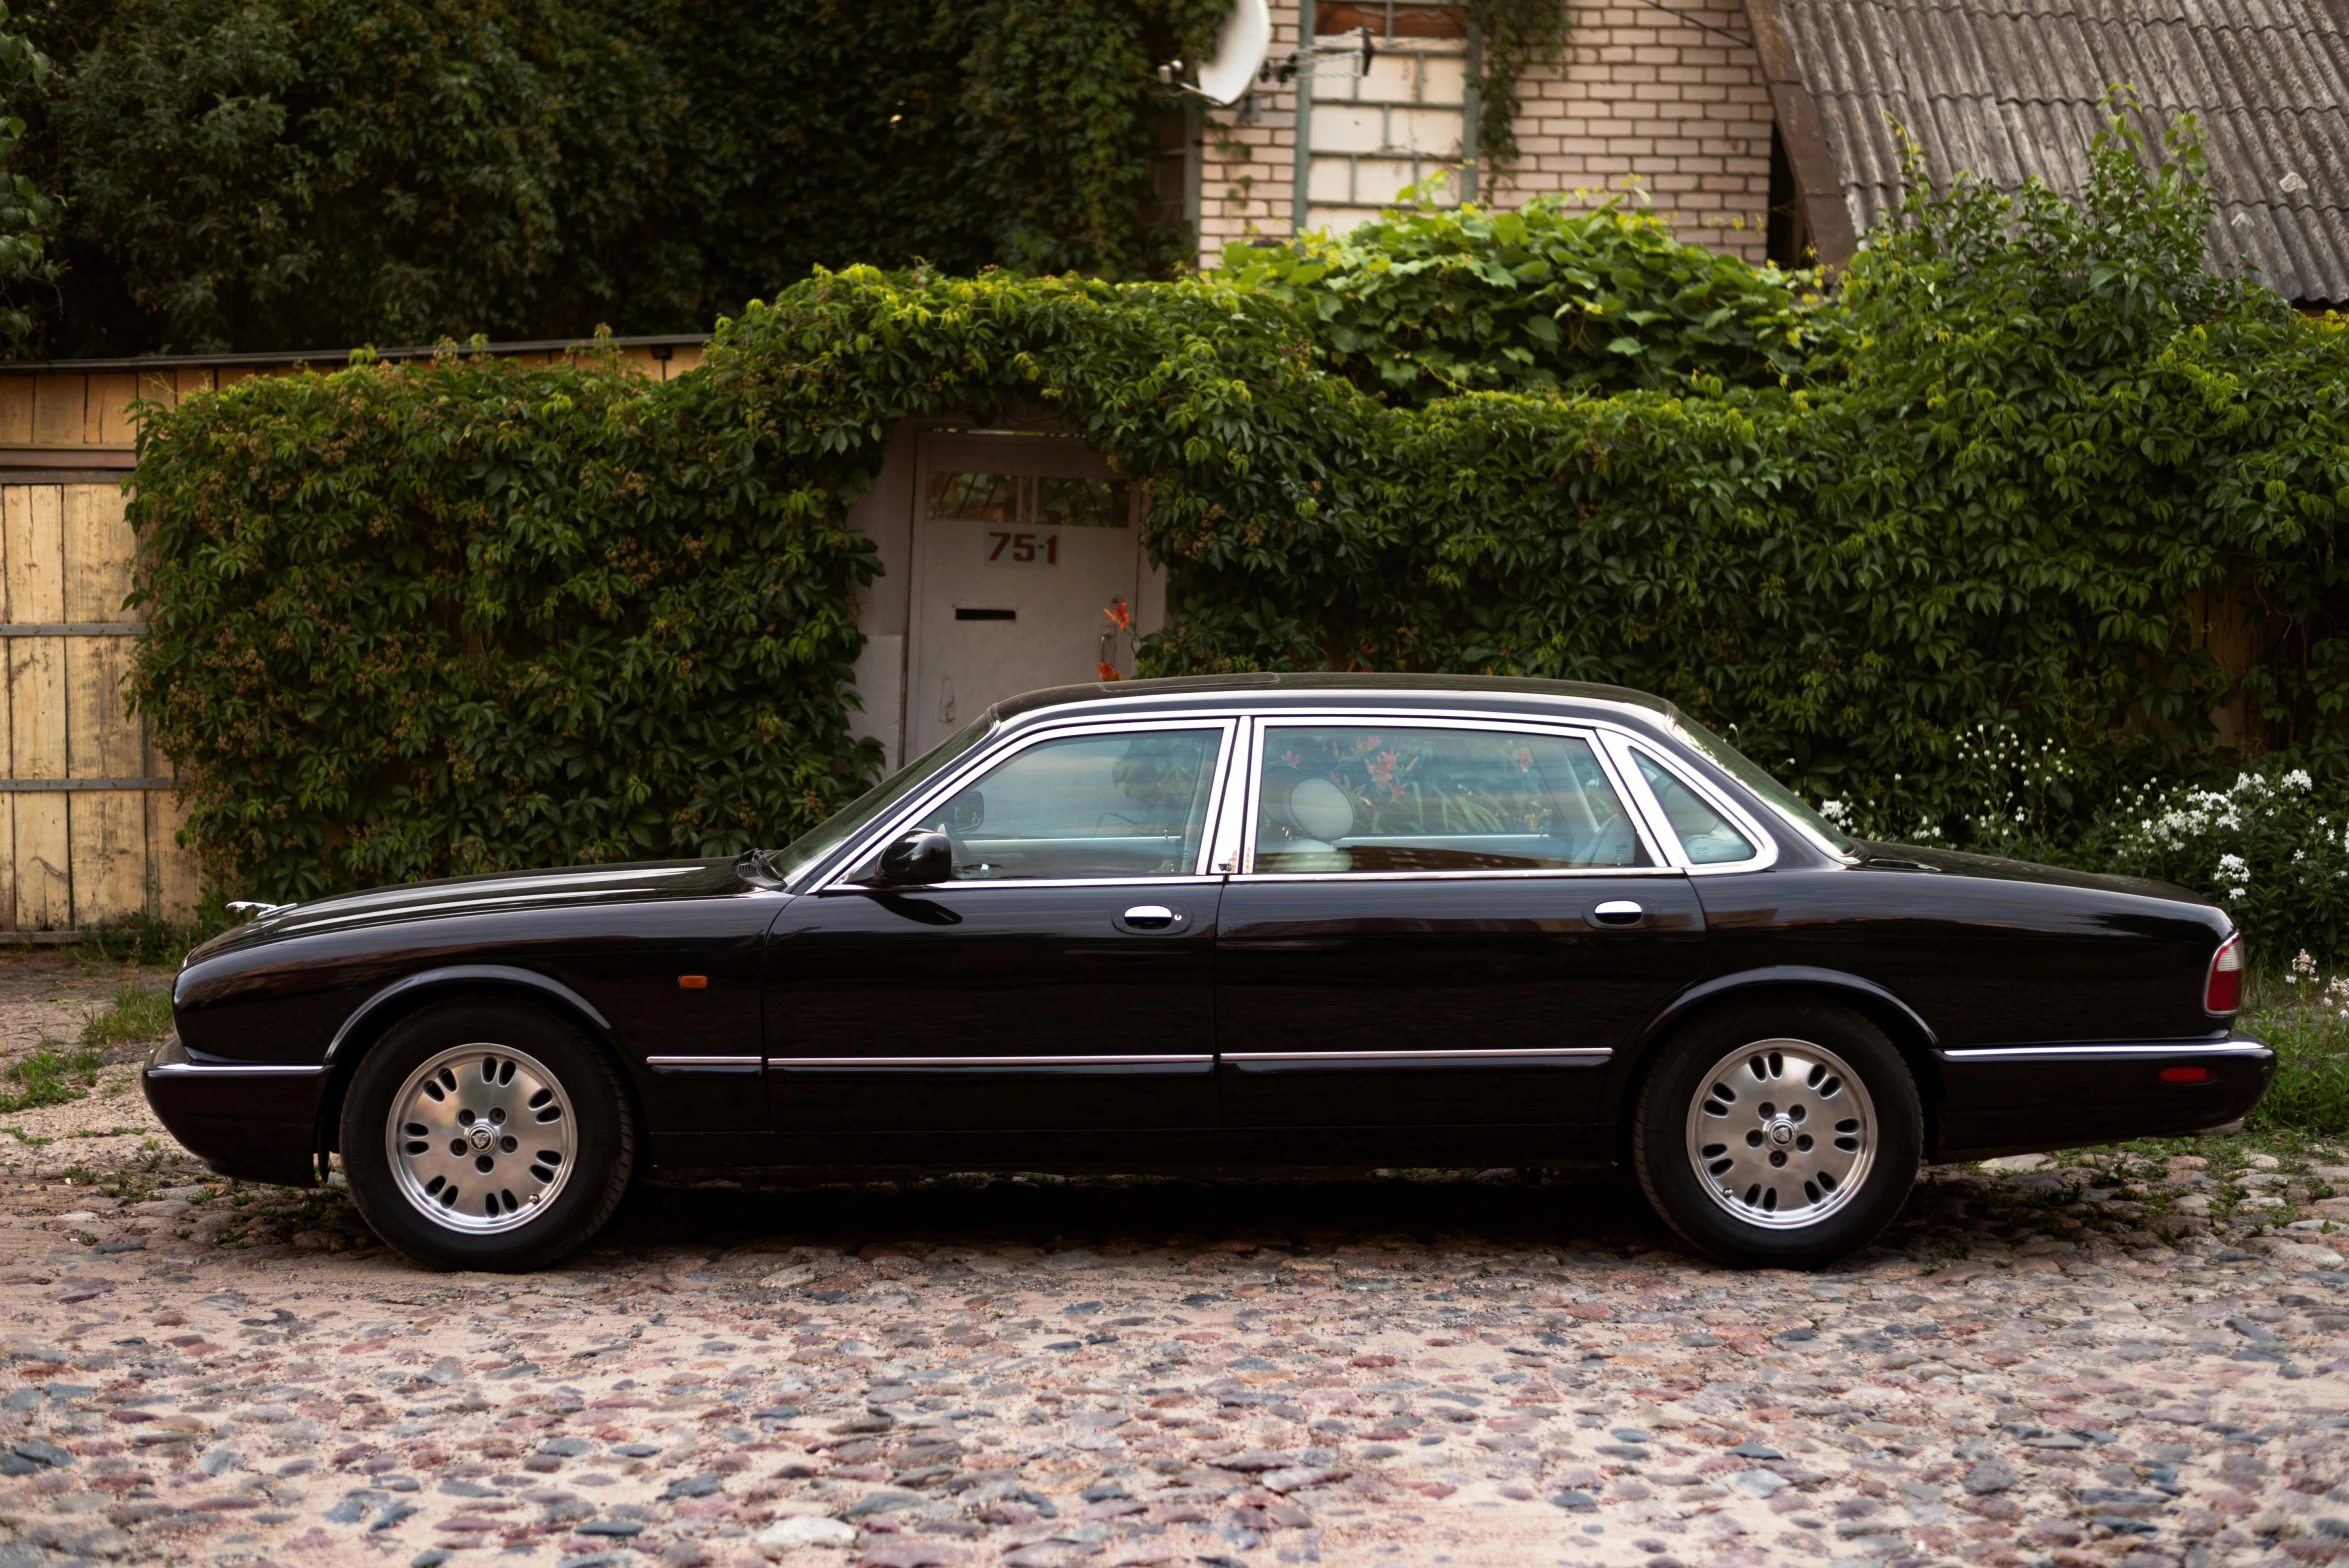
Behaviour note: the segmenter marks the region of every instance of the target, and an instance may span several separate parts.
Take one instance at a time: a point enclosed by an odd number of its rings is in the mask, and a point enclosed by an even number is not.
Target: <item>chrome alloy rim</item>
[[[1849,1203],[1864,1185],[1873,1161],[1873,1107],[1865,1086],[1848,1064],[1818,1044],[1791,1039],[1769,1039],[1743,1046],[1723,1057],[1701,1082],[1686,1121],[1686,1151],[1698,1178],[1715,1203],[1744,1224],[1785,1231],[1816,1224]]]
[[[386,1151],[404,1197],[435,1224],[447,1229],[478,1234],[503,1232],[530,1223],[563,1188],[576,1160],[575,1116],[557,1075],[526,1053],[493,1043],[473,1043],[442,1051],[415,1069],[394,1097],[386,1129]]]

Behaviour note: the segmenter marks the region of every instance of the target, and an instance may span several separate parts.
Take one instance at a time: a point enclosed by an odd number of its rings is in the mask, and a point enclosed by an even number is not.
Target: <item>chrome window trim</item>
[[[1191,872],[1155,873],[1145,877],[984,879],[915,885],[888,891],[907,892],[928,888],[1120,886],[1168,882],[1195,886],[1212,875],[1207,868],[1216,840],[1218,807],[1225,793],[1243,717],[1236,713],[1217,714],[1170,714],[1159,718],[1077,719],[993,738],[964,760],[963,764],[913,796],[834,863],[834,868],[809,886],[812,893],[864,890],[864,885],[847,881],[848,875],[885,844],[960,789],[1031,746],[1058,739],[1181,729],[1212,729],[1222,731],[1216,775],[1211,782],[1199,856]]]
[[[1253,714],[1239,717],[1231,750],[1238,761],[1219,782],[1214,833],[1211,840],[1208,868],[1213,875],[1236,874],[1248,849],[1250,813],[1247,809],[1249,798],[1248,781],[1252,772],[1243,760],[1253,758],[1256,739],[1264,725]]]
[[[1616,733],[1615,727],[1603,721],[1444,710],[1389,710],[1348,706],[1329,710],[1301,709],[1254,715],[1245,774],[1233,792],[1241,797],[1242,847],[1239,874],[1260,882],[1343,882],[1604,877],[1681,875],[1682,867],[1658,844],[1652,825],[1627,792],[1621,767],[1602,737]],[[1263,751],[1274,729],[1358,720],[1387,725],[1511,732],[1585,740],[1615,790],[1652,864],[1642,866],[1358,872],[1257,872],[1254,868]]]
[[[836,887],[816,891],[916,893],[989,887],[1028,889],[1062,888],[1123,887],[1137,889],[1164,888],[1196,890],[1216,886],[1221,876],[1178,873],[1157,873],[1148,876],[1088,878],[1024,878],[980,879],[930,884],[912,884],[902,887],[875,890],[864,884],[844,881]]]
[[[183,1060],[157,1063],[143,1069],[147,1075],[206,1077],[237,1077],[321,1075],[327,1071],[325,1065],[227,1062],[200,1062]]]
[[[1639,814],[1644,814],[1669,850],[1673,863],[1692,876],[1739,874],[1769,869],[1777,863],[1781,852],[1775,835],[1738,802],[1679,763],[1669,752],[1643,737],[1609,731],[1605,745],[1616,753],[1616,772],[1631,785]],[[1632,758],[1634,752],[1643,754],[1742,831],[1759,852],[1743,860],[1702,864],[1691,861],[1669,817]]]
[[[1579,711],[1537,716],[1541,722],[1576,724],[1594,723],[1581,710],[1598,710],[1627,719],[1637,719],[1668,731],[1672,713],[1643,704],[1600,698],[1533,692],[1518,694],[1496,692],[1484,694],[1499,702],[1571,706]],[[1436,689],[1323,689],[1287,688],[1286,693],[1306,702],[1441,702],[1460,699],[1467,694]],[[1267,721],[1311,709],[1263,708],[1264,697],[1229,691],[1198,694],[1212,704],[1202,712],[1241,711]],[[1183,693],[1158,692],[1085,698],[1066,705],[1088,709],[1186,700]],[[1468,716],[1487,716],[1487,709],[1409,708],[1377,711],[1380,717],[1441,713]],[[1501,708],[1488,716],[1525,717]],[[1372,711],[1348,706],[1334,711]],[[1277,688],[1266,687],[1255,689],[1269,694]]]

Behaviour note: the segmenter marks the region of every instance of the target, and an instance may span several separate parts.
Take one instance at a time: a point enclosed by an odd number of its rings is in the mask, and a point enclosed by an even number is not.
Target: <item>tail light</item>
[[[2200,1066],[2175,1066],[2161,1069],[2158,1075],[2160,1082],[2174,1084],[2199,1084],[2211,1081],[2210,1069]]]
[[[2205,1010],[2214,1015],[2229,1015],[2239,1011],[2242,994],[2243,953],[2240,935],[2229,935],[2218,948],[2211,961],[2206,982]]]

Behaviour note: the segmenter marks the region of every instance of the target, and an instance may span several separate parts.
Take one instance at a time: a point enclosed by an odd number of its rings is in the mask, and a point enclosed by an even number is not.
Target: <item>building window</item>
[[[1451,175],[1437,200],[1448,207],[1476,197],[1476,103],[1472,83],[1477,39],[1457,10],[1424,0],[1366,0],[1362,3],[1321,3],[1315,9],[1315,50],[1299,62],[1297,81],[1298,127],[1294,228],[1343,231],[1378,216],[1407,186],[1423,186],[1439,173]],[[1375,53],[1366,67],[1346,36],[1367,27]]]

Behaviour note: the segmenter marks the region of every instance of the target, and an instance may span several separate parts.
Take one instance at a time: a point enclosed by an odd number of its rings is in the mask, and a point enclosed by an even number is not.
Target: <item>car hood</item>
[[[1907,844],[1861,840],[1855,846],[1861,870],[1958,875],[1986,879],[2080,888],[2156,898],[2211,908],[2221,907],[2209,898],[2184,887],[2153,879],[2082,871],[2036,863]]]
[[[189,955],[190,962],[266,943],[308,935],[468,913],[710,897],[741,891],[749,882],[733,858],[571,867],[438,880],[381,888],[278,907],[212,939]]]

